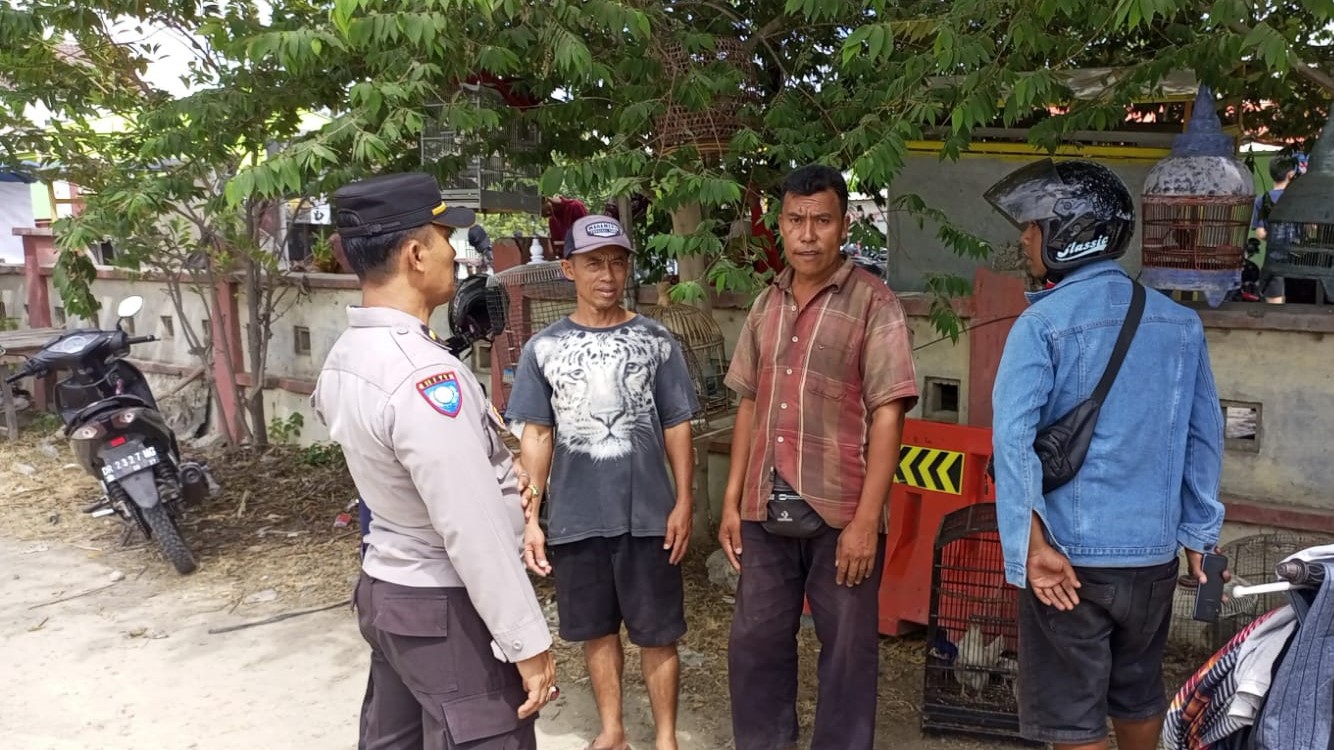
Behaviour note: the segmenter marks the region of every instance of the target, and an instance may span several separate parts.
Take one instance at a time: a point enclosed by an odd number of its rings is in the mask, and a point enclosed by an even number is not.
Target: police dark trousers
[[[885,535],[880,535],[872,575],[856,587],[837,586],[835,560],[840,530],[831,528],[815,538],[799,539],[771,535],[757,522],[743,522],[741,572],[729,646],[729,671],[736,750],[781,750],[795,746],[798,733],[796,706],[798,683],[797,638],[805,595],[809,600],[821,649],[818,666],[819,689],[811,750],[873,750],[878,674],[878,590],[883,570]]]
[[[370,682],[364,704],[361,747],[365,750],[535,750],[535,718],[518,720],[517,709],[527,698],[516,666],[495,659],[490,646],[491,636],[463,588],[413,588],[377,580],[363,573],[357,585],[355,599],[361,633],[372,649]]]

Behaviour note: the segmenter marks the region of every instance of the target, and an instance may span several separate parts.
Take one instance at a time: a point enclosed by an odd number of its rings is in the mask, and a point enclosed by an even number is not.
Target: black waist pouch
[[[767,519],[761,524],[767,532],[775,535],[793,538],[811,538],[819,535],[829,528],[820,515],[784,480],[775,473],[773,475],[773,489],[767,507]]]
[[[1113,384],[1137,330],[1145,307],[1145,289],[1140,284],[1133,282],[1130,306],[1122,325],[1109,362],[1093,394],[1059,419],[1036,435],[1034,449],[1041,463],[1043,478],[1043,492],[1048,493],[1070,482],[1082,467],[1092,441],[1100,411]]]

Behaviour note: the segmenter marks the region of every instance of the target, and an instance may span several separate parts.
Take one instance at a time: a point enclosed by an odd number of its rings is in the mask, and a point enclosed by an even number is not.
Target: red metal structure
[[[905,422],[899,466],[891,492],[889,527],[884,574],[880,583],[879,602],[879,632],[884,635],[901,635],[927,624],[929,620],[933,559],[936,540],[942,521],[949,513],[974,504],[994,501],[994,488],[985,470],[992,452],[992,431],[986,428],[914,419]]]

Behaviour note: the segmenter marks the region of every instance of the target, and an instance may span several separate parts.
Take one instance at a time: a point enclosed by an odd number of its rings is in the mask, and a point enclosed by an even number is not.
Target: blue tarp
[[[0,163],[0,182],[15,182],[31,184],[38,181],[35,174],[40,165],[35,162],[25,160],[15,164]]]

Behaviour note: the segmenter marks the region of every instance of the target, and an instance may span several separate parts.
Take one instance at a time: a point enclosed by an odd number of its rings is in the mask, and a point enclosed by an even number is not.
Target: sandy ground
[[[367,654],[349,610],[342,608],[214,636],[208,630],[262,619],[283,610],[276,602],[236,606],[230,599],[199,589],[194,579],[132,573],[113,583],[119,571],[97,559],[103,556],[57,542],[34,542],[0,538],[0,636],[8,664],[0,695],[0,725],[5,727],[6,747],[22,750],[173,748],[211,750],[252,750],[257,747],[314,750],[355,747],[358,710],[365,681]],[[538,722],[539,747],[551,750],[583,750],[596,720],[586,679],[574,679]],[[708,750],[728,745],[717,719],[726,715],[726,706],[682,711],[681,750]],[[631,677],[626,703],[631,739],[639,748],[652,747],[651,723],[643,688]],[[916,728],[899,725],[884,728],[901,739],[882,747],[917,748],[974,748],[988,746],[965,741],[914,737]]]
[[[0,570],[6,571],[0,591],[0,634],[9,662],[0,699],[0,722],[5,728],[5,747],[26,750],[171,748],[221,750],[268,748],[311,750],[355,747],[358,709],[365,682],[367,651],[349,611],[342,608],[230,633],[210,635],[207,630],[262,618],[275,607],[244,606],[229,614],[230,601],[193,590],[187,579],[125,579],[110,585],[113,568],[90,559],[87,552],[57,544],[26,544],[0,539]],[[545,711],[539,725],[539,747],[555,750],[581,750],[590,705],[587,691],[575,687]],[[686,734],[682,748],[705,748],[711,745]],[[52,604],[55,599],[102,587],[92,594]]]
[[[0,746],[6,750],[125,749],[149,748],[219,750],[350,750],[356,746],[357,719],[366,680],[367,649],[346,606],[228,633],[209,634],[209,630],[338,602],[348,597],[357,566],[355,529],[332,523],[352,492],[344,472],[306,449],[210,456],[224,489],[222,495],[188,508],[181,528],[200,558],[199,572],[178,577],[152,546],[133,536],[124,545],[119,521],[86,517],[77,510],[96,494],[94,483],[69,462],[68,448],[48,430],[29,430],[17,445],[0,441],[0,641],[7,661],[0,687]],[[693,550],[687,560],[687,613],[690,630],[682,644],[682,688],[679,733],[681,750],[724,750],[731,746],[726,676],[726,635],[731,616],[730,597],[708,582],[703,559],[710,550]],[[919,729],[924,641],[918,637],[882,639],[877,748],[901,750],[976,750],[1016,745],[954,736],[923,736]],[[544,711],[538,726],[542,750],[582,750],[596,732],[597,717],[579,648],[559,642],[556,650],[562,697]],[[626,655],[625,719],[634,748],[652,748],[652,720],[633,648]],[[807,742],[815,701],[816,639],[808,628],[801,633],[802,680],[798,708]],[[550,610],[553,597],[549,582],[537,582],[538,595]]]

